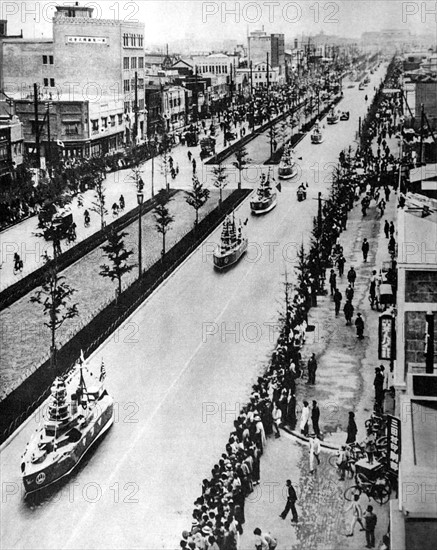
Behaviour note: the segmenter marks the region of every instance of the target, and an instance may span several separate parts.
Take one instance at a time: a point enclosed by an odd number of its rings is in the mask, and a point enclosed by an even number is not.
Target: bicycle
[[[391,492],[391,482],[384,474],[379,476],[375,481],[370,480],[363,474],[356,474],[355,478],[357,484],[347,488],[344,492],[344,496],[345,500],[350,501],[354,500],[355,495],[361,496],[363,492],[369,499],[371,498],[381,505],[387,503],[390,498]]]
[[[339,456],[335,455],[329,455],[328,462],[332,467],[337,469],[341,474],[341,469],[343,469],[346,478],[351,479],[355,476],[355,464],[356,460],[353,458],[348,458],[346,462],[342,464],[344,465],[340,469],[340,465],[337,461]]]

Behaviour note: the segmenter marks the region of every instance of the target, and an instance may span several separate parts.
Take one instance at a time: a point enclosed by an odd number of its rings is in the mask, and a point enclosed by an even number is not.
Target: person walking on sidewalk
[[[301,414],[300,427],[301,434],[302,434],[306,437],[308,434],[308,426],[310,413],[309,406],[307,400],[303,401],[303,406]]]
[[[364,518],[366,533],[366,548],[375,548],[375,530],[377,522],[377,516],[373,512],[373,506],[368,505],[365,513],[364,514]]]
[[[317,464],[320,465],[320,457],[319,459],[320,451],[320,440],[317,436],[316,434],[310,436],[310,474],[311,474],[315,471],[314,464],[314,459],[318,460],[317,461]]]
[[[364,262],[367,262],[367,259],[369,251],[369,244],[367,240],[367,238],[364,238],[362,245],[362,250],[363,258]]]
[[[364,339],[364,334],[363,336],[364,328],[364,321],[362,318],[361,313],[357,313],[357,317],[355,321],[356,330],[357,336],[357,338],[361,340]]]
[[[296,492],[292,484],[291,480],[286,480],[287,494],[287,502],[284,511],[280,515],[281,518],[285,520],[288,513],[291,509],[292,514],[292,518],[291,523],[298,523],[298,516],[295,505],[297,498]]]
[[[344,273],[344,266],[346,262],[346,260],[343,255],[344,254],[340,254],[336,262],[337,266],[338,266],[339,276],[342,277]]]
[[[273,407],[272,415],[273,421],[273,426],[276,432],[275,437],[279,439],[280,435],[279,427],[281,423],[282,419],[282,413],[281,409],[279,409],[276,402],[274,402]]]
[[[351,284],[349,284],[345,292],[346,296],[346,300],[352,302],[354,297],[354,290]]]
[[[192,154],[191,151],[188,151],[187,153],[188,159],[191,163],[192,158]]]
[[[336,288],[336,275],[333,269],[331,269],[329,279],[331,294],[331,296],[333,296],[335,292]]]
[[[350,326],[352,322],[352,318],[354,313],[354,308],[351,301],[347,300],[345,304],[343,309],[346,321],[346,326]]]
[[[365,531],[363,520],[363,514],[361,506],[359,503],[359,496],[360,495],[356,494],[353,501],[349,507],[345,510],[345,514],[346,513],[351,510],[353,511],[353,517],[351,525],[350,532],[347,536],[350,537],[354,535],[354,530],[356,523],[359,523],[361,527],[360,531]]]
[[[287,419],[290,426],[292,430],[294,430],[296,426],[297,419],[296,414],[296,397],[294,393],[294,392],[290,395],[290,399],[288,403],[287,414]]]
[[[315,470],[314,463],[314,459],[316,459],[319,466],[320,462],[319,456],[320,452],[320,441],[316,435],[311,435],[309,439],[309,465],[310,469],[309,474],[313,474]]]
[[[356,272],[353,266],[352,265],[348,272],[347,277],[348,281],[350,284],[352,288],[354,288],[354,284],[357,276]]]
[[[395,232],[394,222],[392,220],[390,223],[389,230],[390,236],[393,236]]]
[[[336,288],[334,295],[335,311],[335,315],[337,316],[339,315],[340,307],[341,307],[342,295],[338,288]]]
[[[384,398],[384,376],[381,372],[380,368],[376,366],[375,371],[375,376],[373,385],[375,390],[375,409],[381,412]]]
[[[349,419],[347,429],[347,437],[346,444],[350,444],[355,443],[356,439],[357,431],[357,426],[355,420],[355,415],[353,411],[349,412]]]
[[[317,361],[315,355],[315,353],[312,353],[307,365],[308,369],[308,384],[315,384],[315,379],[316,371],[318,366]]]
[[[312,403],[311,418],[313,430],[317,437],[321,436],[320,435],[319,423],[320,415],[320,410],[318,406],[317,401],[313,400]]]
[[[390,226],[387,220],[385,220],[384,226],[384,230],[385,236],[387,239],[389,238]]]

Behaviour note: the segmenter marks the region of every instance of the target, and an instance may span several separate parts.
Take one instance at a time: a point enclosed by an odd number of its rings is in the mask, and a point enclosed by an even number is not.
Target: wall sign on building
[[[77,43],[98,44],[108,44],[108,38],[106,37],[101,37],[81,36],[67,36],[66,39],[67,39],[67,43]]]
[[[394,319],[392,315],[384,314],[379,317],[378,344],[378,358],[381,360],[391,360],[395,359],[395,351],[394,347],[395,339],[395,334]]]
[[[387,446],[388,466],[392,473],[398,475],[399,468],[399,464],[401,452],[401,422],[399,418],[387,414]]]

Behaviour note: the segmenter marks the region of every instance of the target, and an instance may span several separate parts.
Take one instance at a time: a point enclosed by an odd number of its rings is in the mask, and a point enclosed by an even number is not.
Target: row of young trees
[[[67,283],[64,276],[59,273],[58,257],[61,252],[61,240],[66,237],[66,229],[63,225],[62,218],[57,212],[71,202],[74,194],[66,191],[61,178],[53,177],[45,181],[47,198],[39,217],[37,235],[53,243],[53,258],[45,253],[44,260],[47,265],[47,273],[45,281],[39,290],[31,297],[30,301],[41,305],[46,319],[44,323],[49,329],[51,334],[51,367],[56,370],[56,333],[65,322],[79,315],[78,305],[72,301],[77,290]],[[131,262],[134,251],[126,247],[125,239],[127,231],[117,232],[112,226],[107,233],[107,240],[102,249],[108,261],[100,266],[100,275],[116,282],[116,298],[121,295],[123,277],[133,270],[136,264]],[[166,253],[166,238],[175,219],[170,210],[169,204],[172,200],[169,193],[168,182],[166,178],[166,188],[160,191],[155,198],[154,217],[156,230],[162,237],[161,259],[163,260]],[[199,212],[210,196],[210,192],[194,174],[192,180],[192,190],[184,192],[186,201],[195,210],[194,231],[196,231],[199,221]],[[106,228],[105,217],[107,213],[103,172],[94,173],[94,198],[90,210],[99,214],[102,231]],[[228,182],[225,166],[220,165],[213,168],[213,184],[219,191],[219,208],[222,208],[222,193]],[[242,172],[249,162],[246,150],[243,148],[236,152],[236,160],[233,164],[239,170],[239,181],[238,186],[240,189]],[[136,186],[137,191],[141,192],[144,185],[141,168],[139,164],[132,168],[130,179]],[[164,176],[168,175],[170,146],[162,148],[162,171]]]

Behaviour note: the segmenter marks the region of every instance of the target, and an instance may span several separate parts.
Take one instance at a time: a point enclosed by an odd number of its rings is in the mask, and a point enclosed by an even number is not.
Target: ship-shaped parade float
[[[323,134],[318,121],[316,121],[314,128],[311,134],[311,143],[314,144],[320,144],[322,143],[324,139]]]
[[[246,251],[248,246],[248,239],[243,234],[243,225],[240,220],[237,227],[234,215],[225,218],[222,228],[221,239],[220,244],[213,255],[214,267],[220,270],[224,269],[238,262],[239,260]]]
[[[256,197],[250,203],[251,212],[256,215],[263,214],[268,212],[274,208],[277,204],[277,195],[276,191],[273,191],[270,181],[270,170],[267,176],[262,172],[261,177],[260,184],[256,192]]]
[[[327,123],[331,125],[336,124],[339,122],[339,116],[334,107],[330,110],[330,111],[327,117]]]
[[[40,426],[28,444],[22,457],[21,468],[23,482],[26,493],[31,493],[51,485],[72,472],[92,446],[113,424],[114,416],[114,405],[112,397],[107,393],[104,383],[106,370],[102,361],[100,378],[93,375],[86,366],[82,356],[78,364],[66,380],[59,376],[53,381],[46,414]]]
[[[293,151],[289,145],[286,145],[279,164],[278,171],[278,177],[282,179],[291,179],[297,175],[297,168],[295,160]]]

